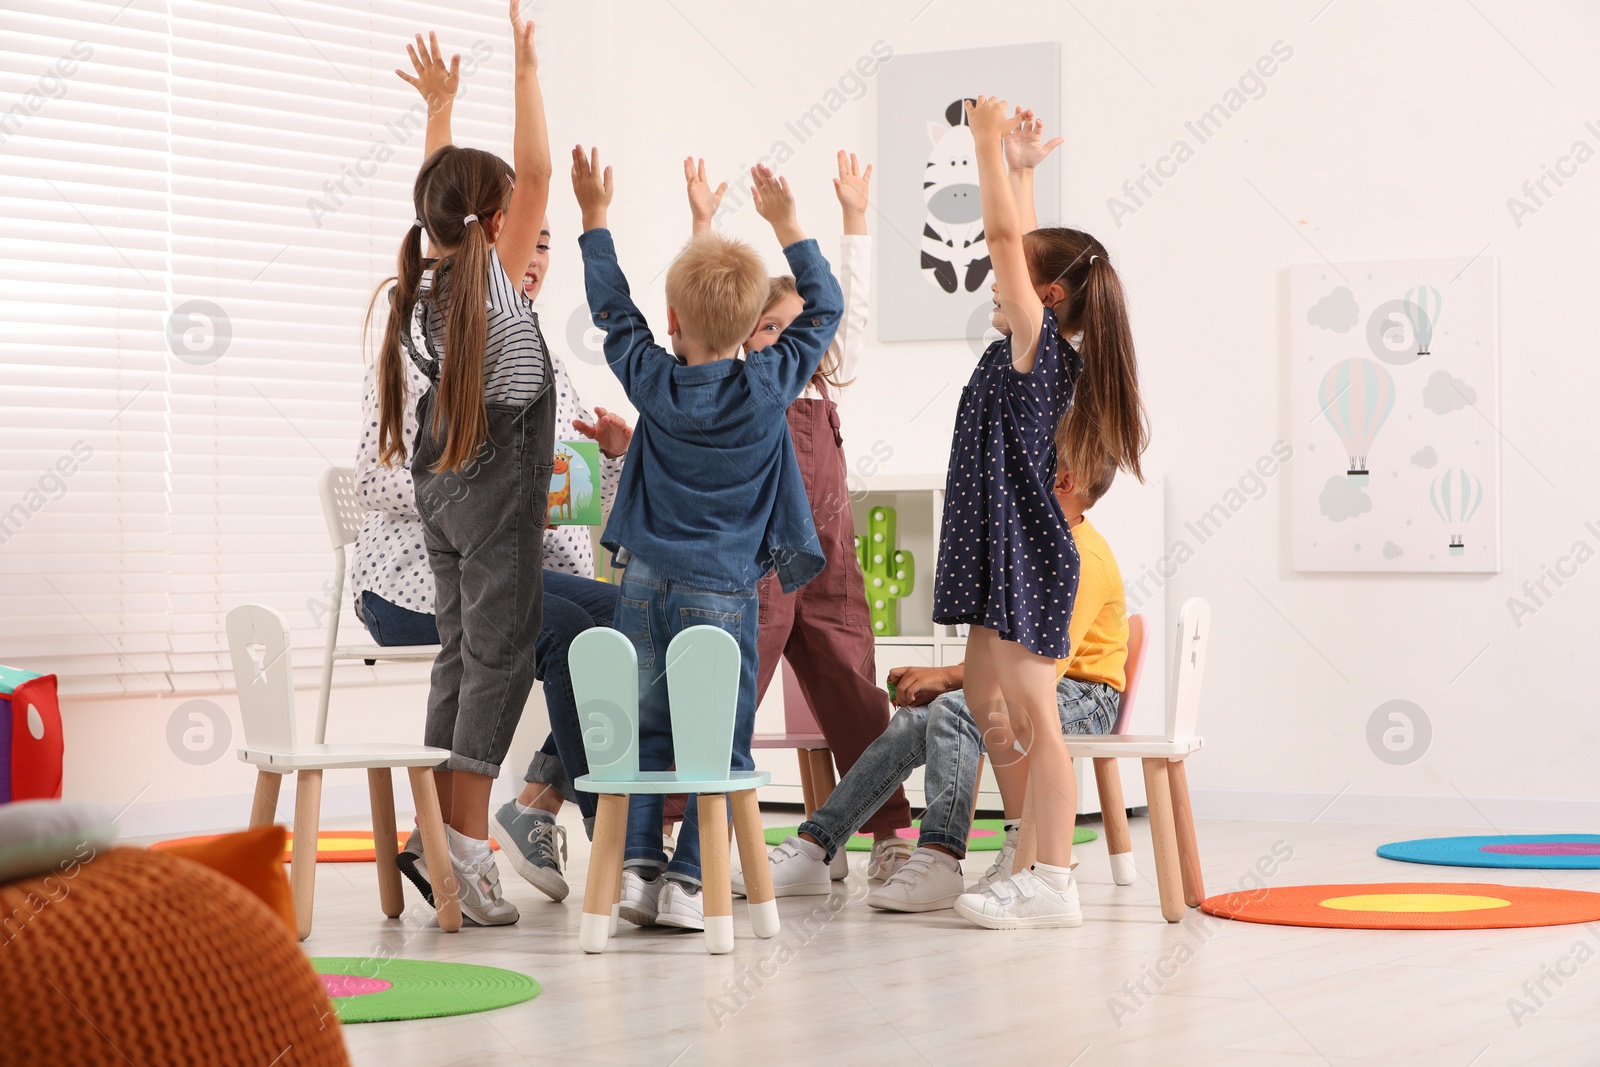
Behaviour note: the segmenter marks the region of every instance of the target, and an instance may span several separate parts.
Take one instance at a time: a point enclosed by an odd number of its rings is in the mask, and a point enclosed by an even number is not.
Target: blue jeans
[[[816,839],[826,850],[830,859],[908,777],[914,768],[925,763],[924,789],[926,805],[920,824],[919,846],[940,846],[963,858],[966,854],[979,771],[978,758],[983,749],[979,729],[971,716],[963,690],[953,690],[924,706],[899,708],[884,733],[871,744],[822,805],[798,830]],[[1088,683],[1065,677],[1057,685],[1058,708],[1063,735],[1107,733],[1115,720],[1121,694],[1106,683]]]
[[[535,647],[537,677],[542,680],[552,736],[530,764],[525,780],[552,784],[577,804],[591,835],[596,803],[595,794],[571,789],[570,780],[588,772],[588,768],[571,680],[568,652],[574,639],[588,628],[612,626],[618,602],[618,586],[551,570],[543,571],[544,597],[541,628]],[[551,748],[559,757],[559,765],[549,757]]]
[[[640,697],[640,770],[668,771],[674,759],[665,656],[673,636],[694,625],[714,625],[736,637],[742,658],[731,762],[732,770],[754,770],[751,747],[755,716],[758,663],[759,603],[756,590],[716,591],[680,583],[654,571],[635,556],[629,563],[622,580],[614,626],[633,641],[638,658]],[[634,794],[630,799],[625,859],[627,867],[663,869],[673,879],[698,886],[700,878],[698,810],[691,796],[670,865],[662,846],[663,795]]]
[[[403,608],[368,590],[360,593],[357,602],[358,614],[375,642],[381,646],[426,645],[439,643],[439,635],[434,615]]]

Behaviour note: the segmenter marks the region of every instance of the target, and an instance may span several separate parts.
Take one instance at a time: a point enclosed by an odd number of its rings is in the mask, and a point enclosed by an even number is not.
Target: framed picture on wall
[[[1493,256],[1470,258],[1298,265],[1290,268],[1290,379],[1293,447],[1293,566],[1296,571],[1495,573],[1501,569],[1497,268]]]
[[[1060,45],[1053,42],[907,55],[898,53],[879,73],[876,195],[883,225],[877,241],[877,300],[875,310],[880,340],[982,339],[989,327],[992,273],[984,239],[972,138],[962,102],[980,95],[1000,96],[1012,104],[1034,109],[1045,123],[1046,139],[1061,133]],[[1047,226],[1060,219],[1060,152],[1040,166],[1035,181],[1038,218]]]

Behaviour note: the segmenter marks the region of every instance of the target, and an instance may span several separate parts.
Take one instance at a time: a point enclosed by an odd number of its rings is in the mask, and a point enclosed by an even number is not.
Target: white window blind
[[[0,661],[57,672],[68,691],[175,691],[229,686],[223,619],[239,603],[264,602],[284,612],[294,629],[296,666],[307,674],[319,665],[332,561],[314,485],[323,467],[352,465],[358,433],[362,318],[373,286],[389,273],[411,216],[410,189],[424,144],[421,98],[393,74],[412,32],[436,28],[443,48],[464,56],[455,140],[510,155],[510,34],[501,9],[471,14],[418,2],[324,4],[313,0],[135,0],[119,13],[120,3],[26,0],[27,10],[0,14],[0,48],[6,48],[4,107],[81,38],[93,49],[66,86],[5,140],[0,255],[5,316],[0,510],[19,500],[28,514],[0,549]],[[80,439],[92,450],[59,498],[30,510],[29,488]]]

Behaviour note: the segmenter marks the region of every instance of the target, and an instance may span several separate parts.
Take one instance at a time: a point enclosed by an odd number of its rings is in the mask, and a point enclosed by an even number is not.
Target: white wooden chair
[[[339,626],[342,614],[347,566],[345,548],[357,540],[364,514],[354,488],[355,471],[350,468],[330,467],[318,477],[318,490],[335,560],[331,592],[315,739],[319,745],[325,742],[334,665],[339,660],[361,660],[370,666],[380,659],[400,661],[432,661],[440,651],[440,645],[382,646],[369,641],[347,644],[339,643]]]
[[[252,828],[273,823],[283,776],[298,773],[291,866],[291,880],[299,937],[303,940],[311,931],[322,778],[324,769],[367,769],[380,897],[385,915],[399,918],[404,906],[396,855],[398,850],[391,769],[400,766],[408,770],[440,927],[449,933],[460,929],[461,915],[444,829],[431,769],[450,757],[447,750],[411,744],[299,744],[297,740],[289,628],[281,613],[261,605],[246,605],[234,609],[227,615],[227,634],[245,734],[245,747],[237,752],[240,760],[259,768],[250,824]]]
[[[1116,884],[1130,884],[1135,879],[1117,763],[1118,758],[1140,758],[1143,764],[1162,915],[1169,922],[1181,921],[1187,907],[1198,907],[1205,895],[1184,760],[1203,746],[1203,738],[1195,734],[1210,630],[1209,602],[1197,597],[1188,599],[1181,608],[1175,650],[1174,692],[1167,710],[1163,735],[1073,735],[1066,738],[1070,756],[1094,758],[1108,845],[1113,852],[1113,873]]]

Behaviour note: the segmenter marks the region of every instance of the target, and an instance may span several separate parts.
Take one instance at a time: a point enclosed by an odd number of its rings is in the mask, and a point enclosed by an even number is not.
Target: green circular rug
[[[527,1001],[540,993],[540,985],[528,975],[502,969],[468,964],[411,960],[352,957],[313,957],[309,960],[319,975],[342,1024],[439,1017],[475,1013]]]
[[[1004,820],[973,820],[969,831],[968,851],[1000,851],[1004,843]],[[785,839],[798,833],[798,826],[767,827],[764,832],[766,842],[769,846],[782,843]],[[851,837],[846,846],[847,851],[867,852],[872,849],[874,840],[872,836],[858,833]],[[1074,835],[1074,844],[1081,844],[1093,841],[1099,836],[1096,832],[1086,827],[1076,827]],[[919,835],[920,820],[913,821],[913,827],[899,830],[897,836],[915,843]]]

